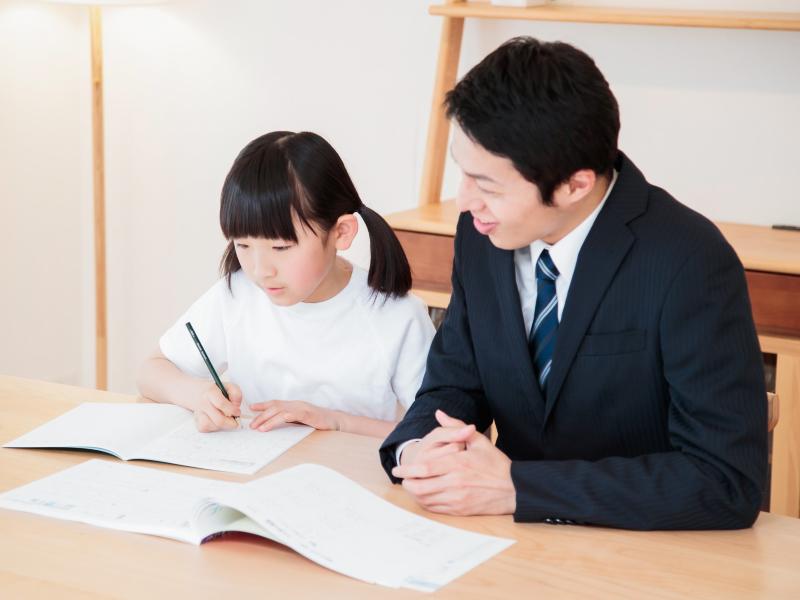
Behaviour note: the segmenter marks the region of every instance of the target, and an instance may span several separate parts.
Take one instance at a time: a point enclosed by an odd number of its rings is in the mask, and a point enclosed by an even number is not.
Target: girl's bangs
[[[220,213],[220,225],[226,239],[244,238],[248,237],[285,240],[294,242],[298,241],[292,214],[296,214],[301,223],[313,230],[304,209],[303,190],[297,181],[292,168],[281,151],[239,157],[237,166],[229,174],[223,186]]]

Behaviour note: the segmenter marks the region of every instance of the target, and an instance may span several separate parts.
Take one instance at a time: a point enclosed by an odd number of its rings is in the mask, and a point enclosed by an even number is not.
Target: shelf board
[[[428,204],[409,210],[391,214],[385,217],[392,229],[454,237],[459,213],[454,200],[447,200],[441,202]]]
[[[746,269],[750,270],[795,275],[800,275],[800,232],[777,230],[764,226],[717,222],[717,226],[736,252]],[[426,205],[413,209],[389,215],[385,218],[393,228],[399,230],[448,236],[454,236],[458,217],[458,211],[453,200],[447,200],[440,203]]]
[[[482,18],[613,24],[689,27],[800,31],[800,13],[784,12],[770,12],[656,9],[569,6],[556,4],[528,7],[497,6],[483,2],[458,2],[453,4],[433,5],[428,8],[431,15],[462,18]]]
[[[422,300],[430,308],[439,308],[446,309],[449,304],[451,294],[448,292],[441,292],[415,288],[410,291]]]
[[[777,230],[764,226],[718,222],[714,222],[736,252],[746,269],[796,275],[800,275],[800,232]]]

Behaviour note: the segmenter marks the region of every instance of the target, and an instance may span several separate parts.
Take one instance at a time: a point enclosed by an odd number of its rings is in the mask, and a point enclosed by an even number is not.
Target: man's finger
[[[435,476],[422,479],[414,478],[403,479],[402,486],[422,504],[425,505],[424,498],[432,494],[439,494],[449,489],[451,484],[446,475]]]
[[[452,443],[465,443],[476,431],[474,425],[467,425],[453,428],[447,427],[440,427],[435,429],[423,438],[422,443],[429,446]]]
[[[451,486],[439,492],[425,495],[418,498],[419,504],[429,511],[444,514],[459,515],[467,515],[476,513],[475,508],[469,505],[469,491],[462,488],[458,488]]]
[[[444,427],[462,427],[466,425],[465,422],[455,418],[448,415],[443,411],[438,408],[435,413],[435,416],[440,425]]]
[[[449,474],[460,465],[456,453],[452,453],[436,460],[427,460],[398,466],[393,468],[392,472],[397,478],[419,479],[437,477]]]
[[[491,440],[485,435],[480,433],[476,433],[476,435],[471,436],[465,443],[467,449],[476,448],[486,447],[495,448],[495,447]]]
[[[425,451],[423,460],[426,461],[436,460],[448,455],[462,451],[466,449],[466,444],[461,442],[451,442],[453,443],[448,443],[431,448]]]

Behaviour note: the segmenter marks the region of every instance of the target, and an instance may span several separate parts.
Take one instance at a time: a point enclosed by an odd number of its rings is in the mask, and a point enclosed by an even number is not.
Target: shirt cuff
[[[397,466],[401,465],[400,464],[400,460],[403,450],[409,445],[421,441],[421,438],[414,438],[416,439],[411,439],[404,442],[400,444],[397,448],[395,452],[395,461]]]

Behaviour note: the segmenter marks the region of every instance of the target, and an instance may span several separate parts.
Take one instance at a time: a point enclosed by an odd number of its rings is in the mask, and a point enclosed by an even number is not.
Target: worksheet
[[[10,448],[76,448],[94,450],[111,454],[125,460],[150,460],[212,470],[243,474],[253,474],[311,433],[313,428],[303,425],[287,425],[268,432],[262,432],[249,429],[249,420],[242,419],[238,430],[198,433],[191,412],[175,405],[151,403],[83,403],[77,407],[3,446]]]
[[[223,482],[100,460],[94,459],[0,495],[0,507],[127,531],[151,534],[198,544],[230,531],[250,533],[281,543],[323,566],[353,578],[390,587],[402,587],[432,592],[506,549],[513,541],[450,527],[396,507],[333,470],[316,464],[303,464],[247,483]]]

